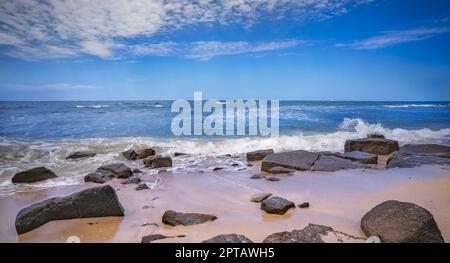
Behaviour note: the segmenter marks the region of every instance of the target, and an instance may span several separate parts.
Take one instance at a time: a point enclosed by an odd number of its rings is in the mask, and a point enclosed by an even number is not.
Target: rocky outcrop
[[[359,151],[373,154],[378,155],[388,155],[394,152],[399,150],[399,145],[397,141],[380,138],[363,138],[365,139],[349,140],[345,141],[345,152]]]
[[[151,148],[145,148],[147,149],[135,150],[129,150],[122,152],[122,154],[126,159],[131,160],[141,159],[146,158],[150,156],[155,155],[155,150]]]
[[[426,155],[439,157],[446,158],[450,158],[450,146],[447,146],[435,144],[409,144],[402,146],[399,151],[399,153],[409,155]]]
[[[188,225],[192,225],[204,223],[208,221],[212,221],[217,219],[217,217],[213,215],[196,213],[185,213],[177,212],[172,210],[168,210],[163,214],[162,219],[163,224],[167,224],[172,226],[183,225],[187,226]]]
[[[261,169],[263,171],[268,171],[272,168],[277,166],[300,171],[305,171],[310,170],[315,161],[320,157],[318,153],[309,152],[300,150],[299,151],[295,151],[279,153],[273,153],[268,155],[262,160]]]
[[[367,236],[378,236],[382,242],[387,243],[443,243],[444,240],[438,227],[431,213],[424,208],[411,203],[389,200],[378,205],[365,214],[361,221],[361,228]]]
[[[254,202],[258,203],[263,201],[272,195],[271,193],[259,193],[255,194],[250,197],[250,201],[253,202]]]
[[[15,226],[18,234],[23,234],[45,224],[50,221],[68,219],[114,216],[124,216],[124,211],[113,188],[107,184],[106,186],[96,187],[84,190],[65,197],[56,197],[39,202],[29,207],[22,209],[18,214],[15,221]]]
[[[97,154],[95,152],[87,151],[76,151],[78,152],[74,152],[67,156],[66,159],[74,159],[89,158],[93,157]]]
[[[207,240],[202,241],[202,243],[253,243],[252,241],[245,236],[244,235],[232,234],[223,234],[214,237]]]
[[[445,158],[437,156],[431,155],[416,155],[406,154],[399,152],[395,152],[389,159],[387,165],[388,168],[411,168],[420,166],[425,165],[450,165],[450,158]]]
[[[247,161],[260,161],[264,159],[268,154],[270,154],[274,153],[273,149],[269,149],[265,150],[261,150],[250,152],[249,151],[246,155]]]
[[[279,197],[270,197],[272,198],[265,199],[261,204],[261,209],[267,213],[271,214],[275,214],[282,215],[287,212],[290,208],[295,208],[295,204],[292,202],[283,198]]]
[[[325,243],[322,237],[327,235],[328,233],[333,231],[333,228],[327,226],[312,224],[308,224],[304,229],[300,230],[294,230],[290,232],[287,231],[275,233],[270,235],[263,240],[263,243]]]
[[[354,162],[358,162],[366,164],[377,164],[378,160],[378,156],[374,154],[358,151],[353,151],[351,152],[346,152],[337,156],[339,157],[350,160]]]
[[[144,160],[143,162],[145,167],[157,168],[166,167],[172,167],[172,159],[168,156],[155,155]]]
[[[12,181],[14,183],[31,183],[45,180],[57,177],[55,173],[48,169],[44,167],[38,167],[36,168],[31,169],[21,172],[17,173],[13,176]]]
[[[362,169],[367,168],[369,167],[365,164],[357,162],[354,162],[350,160],[337,157],[333,156],[321,155],[311,168],[312,171],[319,171],[332,172],[340,170],[355,169]]]

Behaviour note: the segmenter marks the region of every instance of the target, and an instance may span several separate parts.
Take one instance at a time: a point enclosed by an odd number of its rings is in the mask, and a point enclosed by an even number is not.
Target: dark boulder
[[[124,157],[129,160],[135,160],[137,159],[137,155],[135,151],[133,150],[129,150],[122,152],[123,157]]]
[[[358,151],[353,151],[351,152],[346,152],[337,157],[339,157],[350,160],[356,162],[358,162],[366,164],[377,164],[378,160],[378,156],[374,154]]]
[[[89,158],[93,157],[97,154],[95,152],[87,151],[79,151],[71,153],[68,157],[67,155],[66,159],[72,159]]]
[[[367,168],[369,167],[365,164],[351,161],[351,160],[340,158],[339,157],[322,155],[319,158],[314,164],[311,169],[313,171],[319,171],[332,172],[340,170],[355,169],[362,169]]]
[[[102,166],[97,169],[97,171],[98,173],[109,174],[115,177],[120,178],[127,178],[133,175],[131,169],[124,164],[122,163],[114,163],[116,164],[111,164]]]
[[[164,167],[172,167],[172,159],[168,156],[155,155],[148,158],[143,161],[145,167],[157,168]]]
[[[426,155],[439,157],[446,158],[450,158],[450,146],[441,145],[435,144],[409,144],[402,146],[399,151],[399,153],[409,155]]]
[[[167,224],[172,226],[183,225],[187,226],[188,225],[192,225],[204,223],[208,221],[212,221],[217,219],[217,217],[213,215],[196,213],[186,213],[176,212],[172,210],[168,210],[163,214],[162,219],[162,223]]]
[[[117,216],[124,216],[124,211],[113,188],[108,185],[97,187],[84,190],[65,197],[56,197],[39,202],[29,207],[22,209],[18,214],[15,221],[15,226],[18,234],[22,234],[32,230],[51,221],[58,220],[82,218]]]
[[[142,181],[139,177],[135,176],[131,177],[122,182],[122,184],[138,184]]]
[[[174,157],[177,157],[187,155],[186,153],[179,152],[175,152],[174,155]]]
[[[151,148],[148,148],[144,149],[136,150],[137,158],[138,159],[140,159],[147,158],[156,154],[155,150]]]
[[[261,168],[262,171],[268,171],[272,168],[277,166],[295,170],[304,171],[310,170],[311,167],[314,163],[319,157],[318,153],[309,152],[300,150],[298,151],[287,152],[279,153],[275,153],[267,155],[262,161]]]
[[[290,208],[295,208],[295,204],[292,202],[283,198],[279,197],[270,197],[272,198],[265,199],[261,204],[261,209],[267,213],[271,214],[275,214],[282,215],[287,212]]]
[[[48,169],[44,167],[36,167],[38,168],[34,168],[21,172],[17,173],[13,176],[12,181],[14,183],[31,183],[45,180],[57,177],[55,173]]]
[[[202,241],[202,243],[253,243],[252,241],[243,235],[233,234],[224,234],[213,237],[207,240]]]
[[[133,169],[132,172],[133,174],[142,173],[143,173],[140,169],[136,168],[137,169]]]
[[[349,140],[345,141],[345,152],[349,152],[358,151],[365,152],[377,155],[388,155],[394,152],[399,150],[399,145],[397,141],[379,138],[363,138],[365,139]]]
[[[262,160],[266,156],[269,154],[270,154],[274,153],[273,149],[268,149],[266,150],[261,150],[250,152],[249,151],[246,155],[247,161],[258,161]]]
[[[222,167],[217,167],[213,168],[213,171],[219,171],[225,169]]]
[[[267,237],[263,240],[263,243],[325,243],[322,237],[327,235],[329,233],[334,231],[333,228],[327,226],[312,224],[308,224],[304,229],[300,230],[294,230],[290,232],[284,231],[286,232],[280,232],[272,234]]]
[[[150,188],[146,185],[148,184],[143,183],[141,184],[140,184],[134,189],[137,191],[139,191],[148,189]]]
[[[111,174],[107,173],[103,173],[95,172],[96,173],[91,173],[85,176],[84,179],[85,182],[89,182],[98,183],[102,184],[113,179],[114,178]]]
[[[445,158],[433,155],[419,155],[407,154],[400,152],[395,152],[389,159],[387,165],[388,168],[411,168],[420,166],[425,165],[446,165],[450,164],[450,158]]]
[[[382,203],[371,209],[368,213],[364,215],[361,221],[361,228],[367,237],[374,236],[378,236],[382,242],[387,243],[443,243],[444,240],[438,227],[431,213],[424,208],[411,203],[390,200]]]

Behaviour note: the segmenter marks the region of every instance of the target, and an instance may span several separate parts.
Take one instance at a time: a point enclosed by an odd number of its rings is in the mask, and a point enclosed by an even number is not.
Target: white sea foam
[[[436,107],[449,107],[450,105],[448,104],[399,104],[397,105],[384,105],[384,107],[393,108],[415,108],[415,107],[419,108]]]

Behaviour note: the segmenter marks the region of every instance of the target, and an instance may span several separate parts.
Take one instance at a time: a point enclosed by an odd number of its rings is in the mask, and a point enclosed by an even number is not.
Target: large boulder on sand
[[[292,202],[283,198],[279,197],[270,197],[272,198],[265,199],[261,204],[261,209],[267,213],[271,214],[275,214],[282,215],[287,212],[290,208],[295,208],[295,204]]]
[[[444,240],[438,227],[431,213],[424,208],[412,203],[389,200],[378,205],[365,214],[361,221],[361,228],[367,236],[378,236],[382,242],[387,243],[443,243]]]
[[[188,225],[192,225],[204,223],[208,221],[212,221],[217,219],[217,217],[213,215],[196,213],[185,213],[177,212],[172,210],[168,210],[163,214],[162,219],[163,224],[167,224],[172,226],[183,225],[187,226]]]
[[[320,225],[310,224],[301,230],[294,230],[290,232],[287,231],[275,233],[270,235],[263,240],[263,243],[325,243],[322,237],[327,235],[328,233],[333,231],[333,228],[326,226]]]
[[[67,155],[66,159],[75,159],[88,158],[93,157],[97,154],[95,152],[87,151],[79,151],[71,153],[68,157]]]
[[[354,162],[350,160],[333,156],[321,155],[311,168],[312,171],[319,171],[332,172],[340,170],[357,169],[361,169],[368,168],[369,166],[365,164],[357,162]]]
[[[114,216],[124,216],[124,211],[113,188],[107,184],[106,186],[96,187],[84,190],[65,197],[56,197],[39,202],[29,207],[22,209],[18,214],[15,221],[15,226],[18,234],[23,234],[45,224],[50,221],[68,219]]]
[[[349,140],[345,141],[345,152],[359,151],[373,154],[378,155],[388,155],[394,152],[399,150],[399,145],[397,141],[380,138],[363,138],[365,139]]]
[[[301,150],[297,151],[278,153],[273,153],[268,155],[262,160],[261,169],[263,171],[268,171],[272,168],[277,166],[291,169],[295,170],[304,171],[310,170],[311,167],[314,163],[319,157],[318,153],[309,152]]]
[[[202,241],[202,243],[253,243],[252,241],[245,236],[244,235],[232,234],[223,234],[214,237],[207,240]]]
[[[266,150],[261,150],[250,152],[246,153],[247,161],[258,161],[262,160],[266,156],[269,154],[274,153],[273,149],[268,149]]]
[[[55,173],[48,169],[44,167],[38,167],[36,168],[31,169],[21,172],[17,173],[13,176],[12,181],[14,183],[31,183],[45,180],[57,177]]]

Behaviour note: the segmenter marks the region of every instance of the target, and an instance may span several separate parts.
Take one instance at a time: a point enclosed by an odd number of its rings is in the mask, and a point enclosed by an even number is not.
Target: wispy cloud
[[[422,27],[418,28],[400,31],[387,31],[375,36],[362,40],[355,41],[349,44],[337,44],[336,47],[341,47],[362,50],[366,50],[386,48],[388,47],[405,43],[414,42],[432,38],[438,35],[450,32],[450,27]]]
[[[75,57],[87,55],[108,59],[116,57],[132,43],[144,40],[151,40],[155,33],[168,33],[191,26],[200,24],[225,25],[237,24],[245,27],[249,27],[268,17],[282,18],[287,16],[305,20],[311,19],[318,20],[328,19],[345,14],[357,6],[371,2],[372,0],[229,0],[136,0],[93,1],[81,0],[66,1],[50,0],[34,1],[30,0],[16,0],[12,1],[2,1],[0,8],[0,44],[9,47],[5,54],[11,56],[30,60]],[[134,50],[135,54],[152,55],[171,54],[170,44],[165,43]],[[207,43],[199,43],[197,49],[206,48],[211,51],[209,57],[213,57],[217,54],[224,53],[221,44]],[[244,45],[236,43],[224,48],[231,52],[238,53],[248,48]],[[197,58],[201,57],[193,53],[190,57]]]
[[[76,84],[64,83],[41,84],[37,85],[26,84],[10,83],[0,83],[0,87],[3,88],[13,89],[24,90],[41,90],[39,89],[46,90],[87,90],[96,89],[97,87],[93,85]]]

